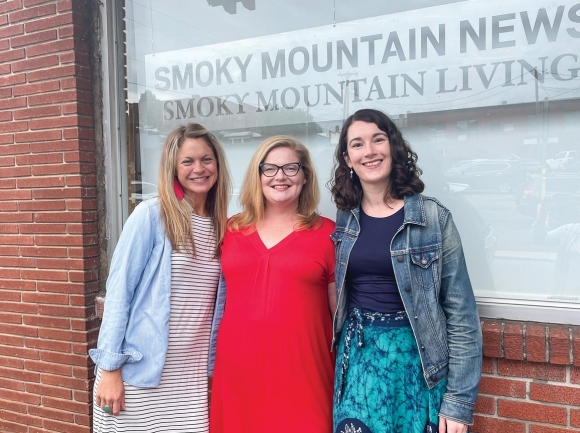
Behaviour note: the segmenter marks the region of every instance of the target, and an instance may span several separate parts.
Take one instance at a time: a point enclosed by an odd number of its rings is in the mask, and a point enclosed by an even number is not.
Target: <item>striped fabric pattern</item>
[[[219,260],[213,258],[215,243],[215,236],[211,219],[194,215],[192,217],[196,257],[172,251],[171,290],[171,304],[169,330],[169,345],[160,385],[156,388],[139,388],[125,384],[126,409],[117,417],[105,414],[99,407],[94,406],[94,433],[135,432],[176,432],[205,433],[209,432],[207,369],[210,332],[215,297],[220,271]],[[100,379],[100,370],[95,381],[95,391]]]

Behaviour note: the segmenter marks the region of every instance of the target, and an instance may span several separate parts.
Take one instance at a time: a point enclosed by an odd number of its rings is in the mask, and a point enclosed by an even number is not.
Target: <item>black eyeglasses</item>
[[[301,163],[290,163],[280,166],[273,164],[265,163],[261,163],[259,167],[262,174],[267,177],[274,177],[278,172],[281,169],[286,176],[291,177],[297,175],[302,165]]]

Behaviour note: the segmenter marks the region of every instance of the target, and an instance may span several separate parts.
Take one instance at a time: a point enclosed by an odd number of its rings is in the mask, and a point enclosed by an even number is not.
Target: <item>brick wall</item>
[[[529,323],[506,322],[483,320],[484,349],[484,364],[479,396],[476,407],[475,424],[471,430],[476,433],[565,433],[580,431],[580,328]]]
[[[2,0],[0,4],[0,432],[90,432],[90,405],[93,374],[87,350],[96,340],[98,323],[94,311],[94,296],[97,291],[99,252],[97,226],[96,176],[90,48],[85,41],[92,19],[82,0]]]

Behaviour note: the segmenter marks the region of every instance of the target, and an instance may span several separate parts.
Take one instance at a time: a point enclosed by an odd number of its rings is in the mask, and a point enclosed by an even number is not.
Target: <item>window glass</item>
[[[226,148],[236,186],[229,213],[238,211],[237,199],[245,169],[254,150],[268,135],[292,134],[309,147],[317,167],[322,192],[321,213],[333,218],[335,211],[325,184],[331,176],[333,154],[343,120],[359,108],[375,108],[390,114],[418,155],[428,195],[433,195],[450,209],[462,237],[468,265],[477,297],[517,303],[539,301],[547,305],[580,308],[580,186],[580,169],[575,152],[580,150],[580,5],[577,0],[482,0],[462,1],[428,0],[391,1],[307,0],[125,0],[124,14],[126,69],[128,206],[155,195],[161,142],[172,129],[187,122],[200,122],[218,136]]]

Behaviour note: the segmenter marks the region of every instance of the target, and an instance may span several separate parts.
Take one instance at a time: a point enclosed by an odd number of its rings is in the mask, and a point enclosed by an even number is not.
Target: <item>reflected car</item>
[[[489,160],[479,159],[472,160],[451,168],[445,174],[445,181],[451,183],[467,184],[469,187],[469,191],[496,191],[505,194],[520,191],[525,184],[526,176],[526,172],[520,163],[516,161],[506,160]]]
[[[580,152],[576,151],[562,151],[558,153],[552,158],[545,160],[550,169],[557,170],[565,169],[567,165],[568,165],[579,160]]]
[[[541,176],[536,176],[530,179],[529,183],[523,192],[523,196],[518,206],[518,211],[522,214],[532,217],[537,217],[538,207],[543,201],[542,190],[546,191],[544,198],[549,198],[550,206],[547,217],[547,225],[550,230],[564,224],[580,222],[580,174],[576,173],[563,173],[550,173],[544,178]]]
[[[485,161],[486,160],[501,160],[517,162],[523,167],[526,172],[531,174],[541,172],[541,165],[539,161],[534,159],[523,158],[513,153],[509,152],[502,152],[500,153],[495,153],[489,154],[484,158],[480,158],[469,160],[461,161],[458,163],[466,163],[471,162],[475,160]]]
[[[152,198],[158,195],[158,189],[157,185],[148,182],[140,181],[131,181],[133,191],[130,196],[130,201],[135,204],[137,204],[147,199]]]

